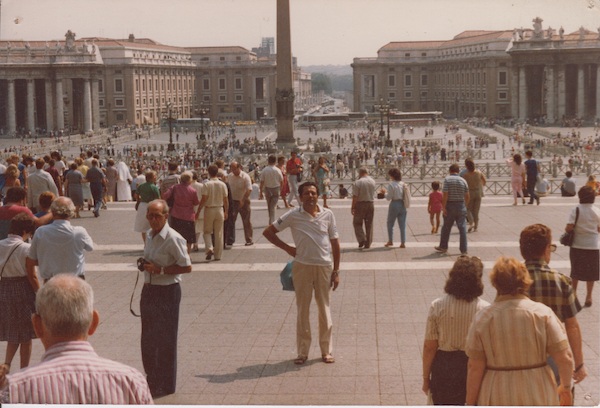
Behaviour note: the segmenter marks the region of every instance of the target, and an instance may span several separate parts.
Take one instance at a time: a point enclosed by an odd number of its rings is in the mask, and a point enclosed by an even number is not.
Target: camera
[[[145,271],[144,267],[147,262],[143,257],[139,257],[137,261],[137,267],[140,272],[144,272]]]

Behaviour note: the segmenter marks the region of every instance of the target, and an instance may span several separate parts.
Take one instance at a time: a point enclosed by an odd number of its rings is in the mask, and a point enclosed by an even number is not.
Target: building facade
[[[65,130],[76,132],[92,132],[104,127],[135,125],[158,125],[168,114],[169,107],[174,116],[184,118],[199,116],[203,108],[214,121],[253,121],[275,117],[276,60],[273,54],[260,57],[242,47],[197,47],[187,48],[164,45],[145,38],[112,39],[95,37],[77,39],[70,30],[65,36],[65,40],[48,42],[0,41],[0,134],[7,135]],[[294,87],[296,106],[300,109],[312,102],[311,75],[303,72],[294,64]],[[267,50],[272,46],[269,41],[263,41]]]
[[[541,19],[535,18],[533,29],[502,31],[466,31],[447,41],[392,42],[379,49],[377,58],[355,58],[353,63],[355,111],[375,112],[382,102],[389,103],[394,109],[402,111],[440,111],[447,117],[466,118],[472,116],[537,120],[555,124],[565,118],[576,117],[591,120],[598,116],[600,91],[597,80],[600,63],[600,41],[598,33],[592,33],[582,28],[576,33],[565,35],[563,30],[541,29]]]

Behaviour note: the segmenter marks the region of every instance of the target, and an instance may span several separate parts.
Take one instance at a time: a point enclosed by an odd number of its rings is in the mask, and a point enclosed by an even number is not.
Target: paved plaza
[[[360,251],[354,237],[349,200],[333,199],[328,201],[337,219],[342,249],[340,286],[331,296],[335,364],[322,364],[317,342],[313,341],[308,363],[303,366],[294,366],[296,310],[293,293],[282,291],[278,274],[290,257],[261,237],[268,218],[265,201],[252,201],[255,246],[245,247],[240,219],[237,226],[237,243],[224,253],[221,261],[207,263],[202,252],[192,254],[193,272],[184,276],[179,332],[178,384],[176,394],[158,399],[157,404],[226,405],[423,405],[427,400],[421,389],[422,366],[421,359],[426,320],[430,302],[441,295],[448,272],[459,253],[457,229],[453,230],[448,254],[437,254],[433,249],[439,242],[439,234],[431,235],[426,197],[415,197],[408,213],[406,249],[399,249],[399,232],[395,230],[396,248],[385,248],[387,200],[376,200],[374,243],[370,250]],[[110,203],[97,220],[89,210],[72,224],[85,226],[95,242],[95,250],[86,256],[86,277],[94,288],[101,324],[90,341],[100,355],[131,365],[143,371],[140,348],[140,320],[129,312],[129,301],[138,274],[134,261],[143,254],[141,237],[133,231],[134,203]],[[469,234],[469,254],[480,257],[484,262],[485,300],[493,301],[495,294],[488,277],[492,264],[501,255],[520,257],[517,237],[524,226],[539,222],[552,227],[555,242],[566,224],[568,212],[578,203],[576,198],[554,196],[542,198],[541,206],[512,206],[512,196],[491,196],[483,198],[478,231]],[[582,330],[588,378],[576,387],[575,404],[591,406],[600,404],[600,334],[599,327],[600,289],[596,288],[592,306],[577,314]],[[565,273],[569,272],[568,248],[559,245],[550,265]],[[34,340],[32,362],[38,362],[44,349],[39,340]],[[139,311],[140,283],[134,294],[133,309]],[[313,303],[312,318],[313,338],[317,333],[316,307]],[[291,243],[291,235],[288,230],[280,235]],[[4,355],[6,343],[0,343],[0,355]],[[584,297],[585,284],[580,286],[580,300]]]
[[[396,405],[424,405],[427,401],[421,390],[421,357],[426,318],[430,302],[442,294],[447,273],[459,253],[457,230],[453,232],[448,256],[433,252],[440,235],[431,235],[425,198],[415,198],[408,212],[407,249],[384,248],[387,205],[384,199],[376,202],[374,245],[369,251],[359,251],[353,235],[349,200],[332,199],[330,204],[336,216],[342,245],[341,284],[332,297],[334,353],[337,362],[331,365],[321,364],[318,346],[314,341],[308,363],[300,367],[294,365],[296,312],[293,293],[282,291],[278,276],[289,256],[268,243],[260,234],[266,225],[267,214],[265,202],[253,201],[252,214],[256,245],[249,247],[241,246],[242,229],[238,220],[238,243],[224,254],[220,262],[206,263],[203,253],[192,253],[193,273],[184,277],[179,334],[178,393],[156,400],[159,404]],[[74,224],[85,226],[95,241],[95,251],[87,255],[86,276],[96,292],[96,305],[101,317],[101,323],[91,342],[99,354],[142,369],[140,350],[140,320],[129,313],[129,301],[137,273],[134,262],[142,253],[141,236],[132,232],[134,214],[133,203],[111,203],[97,220],[87,211]],[[565,223],[567,212],[577,203],[574,198],[551,197],[543,199],[540,206],[512,206],[510,196],[484,197],[479,232],[469,233],[469,254],[479,256],[484,262],[485,289],[483,297],[492,302],[495,293],[487,277],[493,263],[501,254],[519,257],[518,234],[526,224],[544,222],[554,230],[556,240]],[[585,362],[590,376],[576,388],[576,405],[597,405],[600,401],[599,315],[600,297],[596,287],[593,306],[577,314],[583,332]],[[564,272],[569,270],[568,249],[560,245],[550,265]],[[32,361],[38,361],[42,353],[42,345],[35,340]],[[139,284],[134,301],[134,310],[139,310]],[[311,323],[316,334],[316,309]],[[5,342],[1,344],[0,353],[4,353]],[[282,237],[292,240],[286,231]]]

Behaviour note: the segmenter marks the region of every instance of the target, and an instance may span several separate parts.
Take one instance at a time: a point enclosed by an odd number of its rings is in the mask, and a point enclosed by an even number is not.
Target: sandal
[[[322,357],[322,361],[327,364],[330,364],[335,362],[335,360],[333,356],[329,354],[327,355],[323,355]]]
[[[303,365],[307,361],[307,357],[303,356],[299,356],[294,360],[294,364],[297,365]]]

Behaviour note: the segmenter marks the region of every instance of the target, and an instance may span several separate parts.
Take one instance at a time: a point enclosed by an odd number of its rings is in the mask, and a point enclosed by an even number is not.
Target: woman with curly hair
[[[423,352],[423,391],[431,398],[431,402],[436,405],[464,405],[466,396],[467,358],[465,351],[467,333],[476,313],[490,304],[478,297],[483,293],[482,275],[483,265],[480,259],[475,257],[461,256],[457,260],[449,273],[444,289],[445,295],[433,301],[430,307],[427,323]]]

